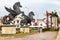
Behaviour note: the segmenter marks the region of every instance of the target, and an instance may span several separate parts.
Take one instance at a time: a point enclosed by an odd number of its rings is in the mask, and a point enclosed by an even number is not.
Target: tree
[[[51,16],[52,17],[51,23],[52,23],[52,20],[55,21],[53,23],[54,24],[54,27],[52,28],[57,29],[58,28],[58,16],[56,10],[52,11],[52,15]],[[53,25],[51,24],[51,25]]]
[[[55,10],[53,11],[52,12],[52,17],[58,17],[56,10]]]

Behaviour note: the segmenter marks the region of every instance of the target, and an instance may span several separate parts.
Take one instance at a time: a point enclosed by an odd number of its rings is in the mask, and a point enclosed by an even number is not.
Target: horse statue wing
[[[10,8],[5,7],[6,11],[11,12],[13,12],[9,14],[16,14],[18,13],[14,10],[13,10]]]
[[[5,6],[6,11],[10,12],[12,10],[10,9]]]

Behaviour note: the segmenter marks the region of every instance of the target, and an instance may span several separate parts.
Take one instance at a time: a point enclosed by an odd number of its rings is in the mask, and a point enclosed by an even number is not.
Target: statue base
[[[16,27],[13,25],[3,25],[2,28],[2,34],[16,34]]]

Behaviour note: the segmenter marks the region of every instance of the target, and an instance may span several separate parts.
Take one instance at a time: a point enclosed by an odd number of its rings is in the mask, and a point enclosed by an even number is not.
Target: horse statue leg
[[[26,26],[27,25],[27,21],[28,20],[25,19],[21,20],[20,25],[22,26]]]

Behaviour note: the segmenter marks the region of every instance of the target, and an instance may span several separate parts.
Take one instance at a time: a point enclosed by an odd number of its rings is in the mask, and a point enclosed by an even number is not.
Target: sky
[[[6,11],[4,7],[5,6],[9,8],[11,7],[13,10],[13,7],[14,3],[19,1],[20,2],[22,6],[21,10],[24,11],[25,14],[28,15],[30,11],[33,11],[35,15],[34,18],[37,19],[42,19],[46,17],[46,10],[51,13],[53,10],[56,10],[59,16],[60,14],[60,0],[0,0],[0,16],[2,17],[9,14],[10,13]]]

